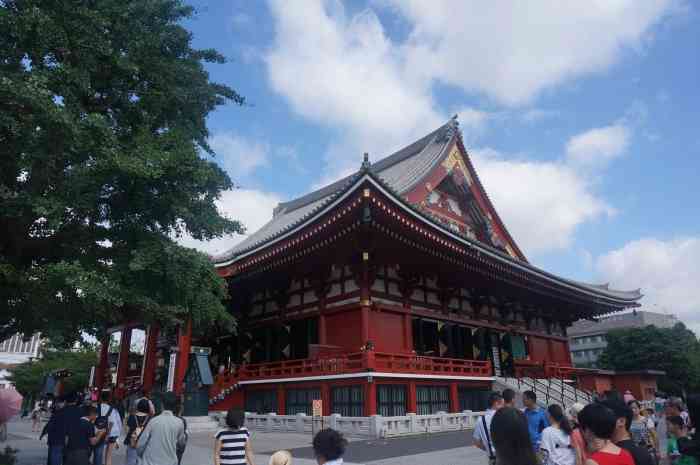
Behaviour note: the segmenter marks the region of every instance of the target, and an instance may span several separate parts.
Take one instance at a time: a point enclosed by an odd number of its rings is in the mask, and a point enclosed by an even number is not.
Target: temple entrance
[[[184,391],[183,415],[188,416],[204,416],[208,415],[209,400],[209,388],[213,383],[213,379],[208,358],[209,358],[209,349],[201,347],[192,347],[189,359],[188,369],[185,376]]]

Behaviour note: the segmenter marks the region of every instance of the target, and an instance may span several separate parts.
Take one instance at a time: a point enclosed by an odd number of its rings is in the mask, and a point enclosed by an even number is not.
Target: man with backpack
[[[110,403],[110,395],[109,391],[102,391],[100,398],[100,402],[97,406],[98,417],[95,421],[95,427],[99,430],[106,430],[105,438],[98,442],[94,449],[93,465],[111,465],[113,449],[119,447],[118,440],[121,434],[122,420],[117,409]]]
[[[497,410],[504,406],[504,401],[503,396],[497,392],[490,392],[488,399],[488,408],[483,416],[477,421],[473,435],[474,443],[475,446],[485,451],[489,454],[489,464],[495,464],[496,457],[495,450],[492,443],[490,430],[492,419]]]
[[[182,419],[175,416],[178,411],[178,398],[174,393],[168,392],[163,395],[163,411],[148,422],[138,438],[136,447],[140,465],[178,465],[178,449],[183,450],[187,440],[185,424]]]

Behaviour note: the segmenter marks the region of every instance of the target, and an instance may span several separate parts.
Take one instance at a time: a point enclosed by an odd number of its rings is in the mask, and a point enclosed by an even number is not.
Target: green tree
[[[685,390],[694,390],[700,387],[700,345],[694,333],[686,328],[682,323],[678,323],[672,328],[660,328],[653,326],[638,328],[610,331],[607,336],[607,346],[599,358],[599,367],[621,371],[650,369],[666,371],[666,376],[659,380],[659,386],[662,390],[673,393],[680,394]]]
[[[57,370],[64,369],[69,369],[73,375],[64,379],[64,393],[84,388],[88,384],[91,367],[97,364],[99,354],[95,351],[83,350],[76,351],[56,351],[46,352],[41,359],[34,361],[29,361],[16,366],[11,370],[10,381],[15,384],[16,389],[25,397],[37,397],[43,387],[46,376]]]
[[[214,203],[222,191],[232,188],[232,181],[212,160],[213,153],[207,144],[206,116],[225,102],[244,104],[244,99],[230,87],[210,81],[204,63],[222,63],[224,59],[217,51],[192,49],[192,35],[179,24],[195,12],[180,0],[5,0],[0,3],[0,237],[0,339],[18,331],[28,335],[38,330],[67,347],[85,332],[95,334],[107,324],[131,318],[173,324],[189,316],[198,328],[230,319],[224,307],[225,287],[205,255],[179,246],[173,239],[186,232],[198,240],[244,231],[239,222],[220,216]]]

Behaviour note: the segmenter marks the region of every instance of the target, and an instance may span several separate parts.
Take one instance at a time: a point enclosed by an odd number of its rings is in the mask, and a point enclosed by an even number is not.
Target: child
[[[254,460],[249,431],[244,427],[245,417],[244,412],[240,409],[232,408],[227,412],[226,421],[227,428],[218,432],[215,437],[214,460],[214,465],[254,465]]]
[[[292,457],[291,453],[285,450],[281,450],[276,452],[271,456],[269,461],[269,465],[292,465]]]
[[[678,446],[678,439],[687,436],[687,428],[684,419],[679,416],[672,416],[667,418],[666,422],[669,435],[667,446],[667,452],[670,460],[673,465],[698,465],[698,460],[694,457],[686,455],[682,455],[679,451]]]

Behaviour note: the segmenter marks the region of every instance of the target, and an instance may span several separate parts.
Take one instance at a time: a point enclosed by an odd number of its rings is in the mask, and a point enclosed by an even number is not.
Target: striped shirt
[[[217,433],[216,439],[221,441],[222,444],[219,457],[221,465],[246,465],[245,448],[247,441],[248,443],[250,432],[244,427],[237,430],[222,430]]]

